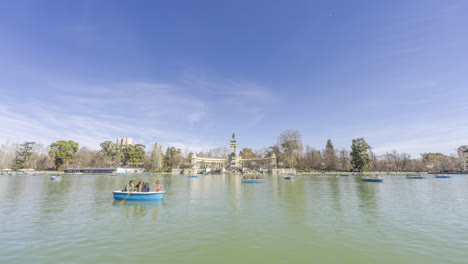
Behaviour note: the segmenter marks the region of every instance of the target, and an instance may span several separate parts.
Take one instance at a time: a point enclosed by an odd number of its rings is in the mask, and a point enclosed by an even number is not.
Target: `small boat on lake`
[[[452,178],[452,176],[446,175],[436,175],[435,178]]]
[[[369,178],[362,178],[361,180],[365,182],[383,182],[383,179]]]
[[[52,175],[51,180],[62,180],[62,177],[60,176],[53,176]]]
[[[207,176],[210,176],[212,174],[209,173],[207,173],[203,175]]]
[[[422,179],[425,177],[418,175],[408,175],[407,174],[406,179]]]
[[[191,178],[199,178],[199,176],[197,175],[191,175],[187,177]]]
[[[242,183],[261,183],[264,181],[261,179],[242,179]]]
[[[152,176],[152,173],[148,173],[144,175],[151,176]]]
[[[351,176],[348,174],[340,174],[340,176]]]
[[[285,176],[284,179],[289,180],[295,180],[295,177],[293,176]]]
[[[113,196],[115,200],[124,200],[122,199],[129,200],[137,200],[141,201],[156,200],[162,200],[165,193],[165,191],[161,192],[124,192],[119,190],[113,192]]]

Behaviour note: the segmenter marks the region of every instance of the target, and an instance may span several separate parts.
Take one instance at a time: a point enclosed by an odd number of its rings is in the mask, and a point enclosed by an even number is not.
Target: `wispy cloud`
[[[20,98],[21,95],[10,97],[0,109],[0,123],[8,125],[0,127],[0,139],[17,141],[32,140],[47,144],[60,139],[70,139],[78,141],[81,145],[96,149],[104,140],[113,140],[117,137],[133,137],[134,141],[148,145],[157,142],[195,151],[199,151],[216,146],[210,139],[204,139],[191,129],[210,118],[221,120],[231,112],[222,110],[229,106],[236,107],[235,115],[245,113],[243,117],[251,122],[258,122],[263,117],[262,108],[272,98],[267,89],[254,84],[229,82],[230,89],[216,89],[216,96],[212,94],[215,82],[207,82],[198,92],[194,92],[193,86],[204,85],[196,80],[173,84],[163,83],[133,82],[124,83],[92,84],[74,81],[48,79],[47,86],[52,88],[49,93],[45,92],[44,96],[28,99]],[[247,107],[245,103],[256,101],[255,107]],[[20,109],[14,107],[21,103]],[[240,105],[243,110],[237,111]]]
[[[373,131],[365,136],[366,140],[371,144],[373,143],[375,153],[383,154],[389,151],[394,150],[410,153],[415,158],[420,158],[420,153],[431,152],[441,152],[447,155],[454,154],[459,146],[467,144],[466,135],[468,132],[468,123],[453,122],[449,122],[442,126],[438,124],[419,123],[403,128],[394,129],[388,128],[380,131]]]

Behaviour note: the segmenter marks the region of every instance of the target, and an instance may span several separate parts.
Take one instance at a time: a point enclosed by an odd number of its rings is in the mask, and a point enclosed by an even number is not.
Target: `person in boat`
[[[138,193],[139,192],[143,192],[144,190],[144,181],[142,180],[140,180],[136,187]]]
[[[129,182],[122,191],[127,192],[131,191],[135,188],[133,184],[133,180],[130,180]]]
[[[375,179],[383,179],[378,175],[377,176],[376,174]]]
[[[144,192],[149,192],[150,188],[149,183],[145,183]]]
[[[158,192],[162,192],[163,190],[163,186],[158,179],[156,182],[155,191]]]

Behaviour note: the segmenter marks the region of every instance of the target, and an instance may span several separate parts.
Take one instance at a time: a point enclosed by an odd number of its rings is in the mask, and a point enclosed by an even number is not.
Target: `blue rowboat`
[[[197,175],[192,175],[187,177],[191,178],[199,178],[199,176]]]
[[[129,200],[137,200],[141,201],[156,200],[162,200],[165,193],[165,191],[161,192],[132,192],[134,193],[127,192],[123,192],[119,190],[118,191],[114,191],[113,194],[115,200],[124,200],[122,199]]]
[[[212,175],[209,173],[203,175],[207,176]]]
[[[52,175],[51,180],[60,180],[63,178],[59,176],[53,176]]]
[[[422,179],[425,177],[421,176],[418,175],[418,176],[413,175],[411,176],[406,176],[406,179]]]
[[[295,177],[293,176],[285,176],[284,179],[289,180],[295,180]]]
[[[242,183],[261,183],[264,181],[260,179],[244,179],[243,178]]]
[[[118,176],[118,174],[108,174],[108,176]]]
[[[367,178],[363,178],[360,180],[367,182],[383,182],[383,179],[377,179]]]
[[[348,174],[340,174],[340,176],[351,176]]]
[[[144,175],[152,176],[152,173],[148,173]]]
[[[452,176],[444,175],[436,175],[435,178],[452,178]]]
[[[133,200],[127,201],[127,199],[126,198],[124,203],[123,204],[121,200],[114,200],[113,202],[113,206],[138,206],[153,207],[157,207],[161,205],[162,204],[162,200]]]

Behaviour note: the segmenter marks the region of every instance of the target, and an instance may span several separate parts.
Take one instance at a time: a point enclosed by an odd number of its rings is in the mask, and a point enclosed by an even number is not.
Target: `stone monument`
[[[235,133],[232,134],[232,139],[230,143],[231,148],[231,152],[229,156],[228,163],[228,167],[232,167],[236,168],[240,167],[239,157],[236,153],[237,142],[236,141],[235,137]]]

